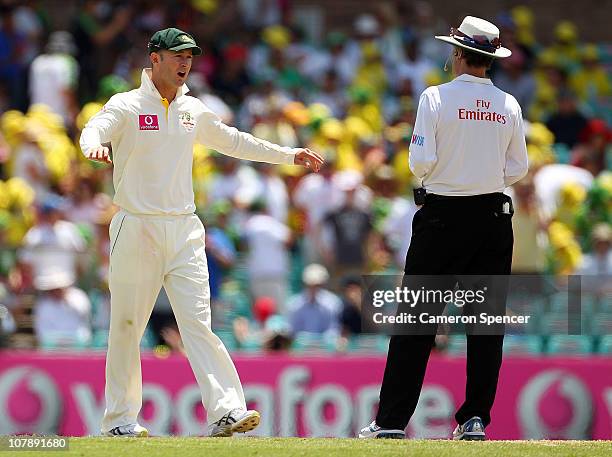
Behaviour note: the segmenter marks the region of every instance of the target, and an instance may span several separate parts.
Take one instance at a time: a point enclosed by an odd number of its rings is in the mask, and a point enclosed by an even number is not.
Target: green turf
[[[455,442],[443,440],[377,440],[331,439],[269,438],[244,437],[240,438],[191,438],[174,437],[141,439],[127,438],[71,438],[69,451],[39,452],[28,452],[22,451],[12,454],[20,457],[45,455],[54,456],[68,455],[76,457],[116,456],[141,457],[173,456],[182,457],[236,457],[259,456],[263,457],[282,456],[329,457],[385,456],[420,457],[486,457],[551,457],[612,456],[612,441],[498,441],[476,442]]]

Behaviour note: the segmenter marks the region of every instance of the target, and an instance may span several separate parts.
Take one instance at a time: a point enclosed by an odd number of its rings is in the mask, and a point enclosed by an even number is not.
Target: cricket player
[[[247,411],[242,386],[234,365],[222,342],[211,330],[209,278],[204,240],[204,227],[196,215],[192,185],[192,150],[196,142],[236,158],[280,164],[299,164],[318,172],[323,162],[319,155],[307,149],[281,147],[226,125],[198,99],[187,95],[188,89],[185,83],[191,69],[193,57],[203,53],[191,35],[174,27],[155,32],[148,45],[151,66],[142,71],[141,87],[113,96],[99,113],[90,120],[82,131],[80,142],[83,153],[91,160],[113,164],[114,202],[121,208],[111,221],[109,232],[111,242],[109,284],[111,295],[111,317],[106,368],[105,409],[101,433],[111,436],[148,436],[148,431],[136,422],[142,403],[142,386],[139,344],[162,284],[171,302],[188,358],[201,391],[203,404],[207,412],[209,436],[230,436],[235,432],[247,432],[259,425],[260,417],[258,411]]]
[[[466,16],[459,29],[451,29],[450,35],[435,37],[453,45],[452,66],[455,79],[448,83],[427,88],[420,98],[410,149],[410,168],[423,185],[414,193],[425,201],[414,217],[411,242],[407,255],[404,280],[410,281],[419,275],[510,275],[513,244],[511,199],[502,192],[527,174],[528,164],[521,109],[515,98],[495,87],[486,74],[494,58],[510,57],[511,51],[501,46],[498,27],[480,18]],[[405,429],[416,408],[435,334],[435,330],[426,334],[400,335],[391,337],[376,419],[359,433],[360,438],[403,438]],[[458,424],[453,434],[453,439],[484,440],[495,396],[502,359],[503,332],[493,335],[472,333],[467,335],[467,377],[465,401],[454,416]]]

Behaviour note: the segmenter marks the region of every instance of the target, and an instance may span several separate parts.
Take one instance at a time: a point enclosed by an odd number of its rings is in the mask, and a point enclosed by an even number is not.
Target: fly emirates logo
[[[475,104],[477,109],[458,108],[458,118],[461,120],[467,120],[482,121],[497,122],[501,124],[506,124],[508,115],[490,111],[489,110],[491,102],[485,100],[477,99]]]

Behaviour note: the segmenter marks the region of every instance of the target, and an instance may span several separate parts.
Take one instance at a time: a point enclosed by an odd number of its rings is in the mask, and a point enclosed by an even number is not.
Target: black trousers
[[[499,193],[474,196],[446,198],[428,195],[425,205],[415,214],[410,247],[406,258],[405,279],[411,275],[510,275],[513,239],[511,215],[503,212],[503,204],[510,202],[509,197]],[[391,337],[384,376],[380,394],[380,400],[376,423],[383,428],[404,429],[415,410],[422,386],[428,360],[435,338],[435,334],[420,335],[400,335]],[[454,416],[458,423],[462,424],[474,416],[480,416],[485,426],[490,423],[490,412],[494,401],[502,359],[503,333],[496,335],[467,335],[467,375],[465,401]]]

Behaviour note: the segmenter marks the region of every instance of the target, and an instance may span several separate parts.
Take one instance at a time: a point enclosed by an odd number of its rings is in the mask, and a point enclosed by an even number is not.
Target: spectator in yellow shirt
[[[612,95],[612,87],[609,76],[601,64],[597,47],[594,45],[588,45],[583,48],[581,55],[582,68],[572,75],[570,79],[570,85],[582,102],[588,102],[603,98]]]

